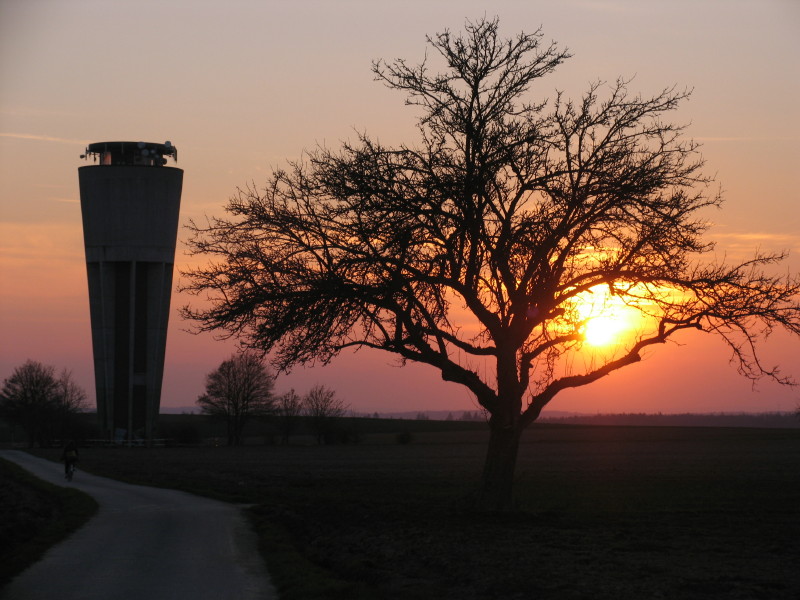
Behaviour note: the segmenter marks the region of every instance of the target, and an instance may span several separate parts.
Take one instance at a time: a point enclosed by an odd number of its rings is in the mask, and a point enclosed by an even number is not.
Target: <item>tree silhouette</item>
[[[308,417],[310,425],[316,435],[318,444],[326,443],[331,440],[333,433],[332,427],[336,419],[343,417],[347,408],[343,400],[337,398],[334,391],[321,385],[316,385],[302,398],[303,410],[304,414]]]
[[[464,34],[441,33],[427,40],[433,51],[416,67],[401,60],[373,63],[374,76],[390,88],[404,92],[419,114],[417,146],[385,147],[365,134],[335,150],[319,147],[285,169],[275,170],[262,191],[252,186],[239,190],[226,207],[229,216],[193,224],[192,252],[210,257],[209,265],[187,272],[186,291],[211,296],[211,305],[182,310],[202,330],[222,330],[271,355],[278,370],[316,360],[329,361],[346,347],[372,347],[439,369],[444,380],[465,385],[490,416],[491,435],[478,502],[490,508],[508,507],[520,435],[560,391],[589,384],[640,359],[644,350],[688,328],[716,333],[728,344],[741,372],[748,377],[770,376],[788,383],[777,370],[764,366],[756,353],[756,341],[775,326],[800,334],[799,278],[772,277],[767,271],[784,256],[761,254],[739,265],[713,260],[703,210],[721,205],[721,196],[711,190],[696,143],[684,138],[684,127],[663,120],[691,94],[671,87],[649,98],[629,93],[629,80],[593,84],[574,102],[558,92],[548,101],[530,101],[532,86],[570,56],[565,50],[543,43],[540,31],[502,40],[496,19],[467,22]],[[607,352],[591,351],[585,342],[588,320],[581,303],[601,295],[642,315],[644,326]]]
[[[303,410],[303,402],[301,397],[296,393],[294,389],[293,389],[277,397],[275,402],[274,413],[281,438],[282,443],[288,444],[290,436],[297,429]]]
[[[204,413],[226,420],[227,426],[227,443],[231,446],[241,445],[243,428],[252,418],[269,415],[274,407],[274,398],[272,392],[274,385],[274,379],[258,355],[252,352],[236,353],[221,363],[219,367],[206,376],[206,392],[196,400]]]
[[[58,438],[65,439],[74,433],[74,416],[88,409],[86,394],[72,379],[71,373],[65,370],[57,377],[54,367],[33,360],[29,360],[14,370],[11,376],[4,381],[0,396],[0,416],[10,422],[19,425],[27,434],[29,447],[34,447],[37,443],[41,446],[47,446]]]

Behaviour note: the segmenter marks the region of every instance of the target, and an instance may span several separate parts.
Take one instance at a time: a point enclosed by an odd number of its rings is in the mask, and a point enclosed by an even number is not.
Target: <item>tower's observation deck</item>
[[[177,162],[177,148],[168,141],[162,144],[158,143],[134,142],[102,142],[90,144],[81,158],[93,157],[100,165],[153,166],[163,166],[167,164],[167,157],[171,157]]]
[[[107,435],[119,439],[152,439],[159,411],[183,171],[166,165],[169,158],[177,159],[177,149],[171,143],[119,142],[91,143],[82,157],[96,163],[78,168],[89,290],[98,413]]]

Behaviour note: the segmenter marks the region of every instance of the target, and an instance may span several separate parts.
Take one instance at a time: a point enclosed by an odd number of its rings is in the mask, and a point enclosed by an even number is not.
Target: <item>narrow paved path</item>
[[[273,600],[277,597],[256,548],[256,539],[237,506],[181,492],[126,484],[78,471],[72,483],[65,482],[62,465],[41,459],[20,451],[0,451],[0,457],[15,462],[41,479],[57,485],[74,487],[94,497],[100,506],[98,513],[83,527],[66,540],[49,550],[41,560],[22,573],[0,592],[0,600]]]

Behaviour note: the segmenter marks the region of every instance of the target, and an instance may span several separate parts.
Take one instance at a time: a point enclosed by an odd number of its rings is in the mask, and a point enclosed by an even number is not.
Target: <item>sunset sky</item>
[[[404,97],[374,82],[369,68],[373,59],[405,58],[414,65],[425,56],[425,34],[461,29],[465,20],[497,15],[506,36],[542,28],[545,37],[568,47],[574,56],[532,90],[532,99],[543,99],[559,89],[576,98],[591,81],[636,76],[629,89],[651,95],[670,85],[695,89],[691,100],[672,118],[690,124],[688,135],[702,143],[707,173],[716,176],[727,200],[722,210],[708,214],[718,255],[741,260],[758,249],[790,251],[784,270],[800,271],[800,2],[793,0],[546,1],[530,0],[468,1],[280,0],[0,0],[0,380],[28,358],[70,370],[94,401],[90,327],[77,175],[86,143],[121,140],[170,141],[179,148],[178,167],[184,169],[181,221],[218,214],[238,186],[263,183],[269,171],[319,143],[333,147],[363,130],[387,145],[416,142],[415,112],[404,105]],[[583,412],[719,412],[793,410],[800,402],[800,392],[765,381],[754,388],[728,364],[729,351],[715,339],[694,332],[648,354],[646,360],[583,389],[567,392],[552,402],[548,409]],[[466,389],[442,382],[433,369],[421,366],[397,367],[390,355],[363,352],[343,356],[328,367],[299,369],[277,380],[278,392],[293,387],[301,394],[317,383],[332,387],[356,412],[476,409]],[[205,375],[234,351],[235,343],[188,333],[176,310],[191,299],[174,294],[161,406],[190,407],[202,391]],[[800,341],[776,334],[764,347],[764,359],[800,379]],[[175,268],[185,267],[189,260],[179,240]]]

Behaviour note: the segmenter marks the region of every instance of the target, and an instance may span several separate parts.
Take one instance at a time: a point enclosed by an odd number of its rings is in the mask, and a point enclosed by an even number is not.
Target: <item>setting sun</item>
[[[577,296],[575,308],[578,319],[584,323],[583,328],[584,340],[586,344],[595,347],[606,346],[616,344],[622,341],[641,325],[642,316],[639,310],[627,304],[621,297],[611,294],[607,286],[599,285]]]
[[[625,331],[626,325],[625,320],[617,316],[610,315],[608,316],[599,316],[591,319],[587,322],[584,333],[586,343],[592,346],[602,346],[610,344],[616,341],[619,336]]]

